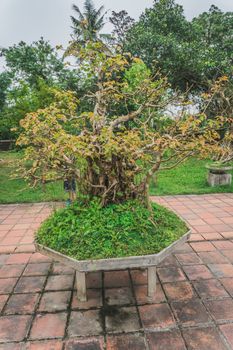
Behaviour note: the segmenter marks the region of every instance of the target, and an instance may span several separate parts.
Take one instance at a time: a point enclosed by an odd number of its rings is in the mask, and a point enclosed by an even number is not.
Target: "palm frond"
[[[102,14],[104,10],[105,9],[103,5],[97,10],[96,9],[95,17],[97,18],[102,15]],[[107,12],[106,10],[105,15]]]
[[[106,14],[105,12],[95,23],[96,29],[99,31],[104,27],[105,23],[104,19]]]
[[[84,17],[81,11],[77,5],[73,4],[72,7],[72,8],[78,15],[80,20],[84,20]]]
[[[95,13],[96,10],[95,9],[94,2],[93,4],[92,0],[85,0],[84,5],[85,14],[91,14]]]
[[[71,16],[73,27],[74,34],[77,38],[77,41],[81,40],[85,41],[94,40],[94,41],[98,40],[100,30],[104,27],[105,22],[104,19],[107,12],[104,12],[104,6],[100,6],[100,8],[96,10],[92,0],[85,0],[84,5],[84,12],[81,12],[77,5],[73,4],[73,10],[78,14],[78,18]]]
[[[71,20],[74,26],[76,27],[80,26],[81,22],[81,21],[72,16],[71,15]]]

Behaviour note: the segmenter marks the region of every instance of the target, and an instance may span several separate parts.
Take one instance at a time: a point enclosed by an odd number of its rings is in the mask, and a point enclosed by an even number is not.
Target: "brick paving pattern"
[[[118,271],[101,273],[91,273],[87,276],[88,302],[79,302],[76,297],[74,271],[35,252],[33,244],[34,233],[41,223],[53,210],[53,204],[0,205],[0,350],[167,350],[233,350],[233,202],[233,194],[217,194],[215,195],[202,195],[154,197],[155,201],[175,211],[187,221],[192,230],[190,241],[163,262],[157,270],[158,278],[155,302],[151,303],[147,297],[147,270]]]

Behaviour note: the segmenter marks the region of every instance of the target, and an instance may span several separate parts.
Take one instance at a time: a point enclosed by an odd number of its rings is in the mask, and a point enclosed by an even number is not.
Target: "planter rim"
[[[206,168],[209,170],[218,172],[222,172],[229,171],[233,169],[233,166],[224,166],[220,167],[222,166],[217,167],[219,166],[210,165],[206,165]]]
[[[74,269],[83,272],[117,270],[131,268],[139,268],[152,266],[156,266],[176,249],[188,240],[190,236],[191,230],[188,228],[188,232],[175,241],[170,245],[156,254],[137,256],[131,256],[127,257],[115,258],[92,260],[93,259],[85,260],[78,260],[70,257],[40,244],[35,241],[34,243],[37,251],[57,261],[69,266]]]

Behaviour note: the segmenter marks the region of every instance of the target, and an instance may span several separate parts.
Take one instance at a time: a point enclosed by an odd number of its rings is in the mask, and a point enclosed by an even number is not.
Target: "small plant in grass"
[[[84,97],[93,108],[86,111],[79,111],[79,102],[72,92],[57,91],[54,102],[48,107],[27,115],[21,123],[24,132],[20,135],[17,144],[25,148],[25,156],[19,172],[32,181],[34,185],[64,179],[70,183],[76,181],[78,194],[86,196],[87,204],[79,204],[58,214],[45,225],[37,238],[43,242],[43,237],[51,236],[51,241],[45,241],[50,245],[58,239],[57,248],[67,250],[61,244],[69,238],[69,226],[75,241],[74,251],[82,250],[82,257],[86,257],[84,252],[86,244],[81,238],[89,236],[88,256],[96,256],[113,255],[114,250],[122,256],[124,249],[127,254],[149,252],[148,245],[140,238],[143,232],[150,232],[151,236],[148,240],[155,251],[175,240],[176,236],[171,235],[165,229],[163,237],[160,229],[165,227],[166,217],[159,207],[153,207],[149,198],[149,184],[153,176],[160,170],[171,169],[192,156],[205,158],[222,152],[220,141],[220,130],[227,127],[225,117],[217,117],[213,120],[207,119],[206,115],[184,115],[175,120],[164,117],[163,111],[170,102],[167,80],[159,75],[153,76],[142,61],[127,54],[111,54],[102,43],[89,42],[85,46],[73,45],[70,53],[77,57],[82,78],[91,81],[94,87],[93,91]],[[131,209],[126,212],[134,214],[132,227],[128,226],[129,216],[122,214],[126,207]],[[141,220],[142,226],[138,226],[137,236],[134,243],[135,223]],[[98,254],[95,248],[97,239],[103,242],[98,248],[104,247]],[[102,222],[103,237],[99,226],[92,221]],[[155,219],[157,210],[161,215],[160,221]],[[111,245],[112,240],[119,243],[119,251],[116,245]],[[68,222],[65,235],[64,222]],[[162,246],[155,246],[159,240]],[[139,212],[145,213],[140,218]],[[153,233],[155,245],[152,244]],[[111,217],[114,223],[111,227]],[[28,166],[24,166],[26,160]],[[115,228],[121,226],[121,230]],[[53,232],[58,233],[54,237]]]

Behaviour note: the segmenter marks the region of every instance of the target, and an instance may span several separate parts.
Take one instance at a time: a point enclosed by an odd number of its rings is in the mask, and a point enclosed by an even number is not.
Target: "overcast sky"
[[[73,2],[82,8],[83,0],[0,0],[0,47],[6,47],[16,43],[22,40],[29,43],[38,39],[42,36],[54,45],[59,44],[65,44],[69,41],[70,29],[70,16],[72,13],[71,7]],[[153,0],[93,0],[97,7],[103,4],[110,14],[112,10],[119,11],[123,9],[127,10],[132,17],[137,18],[146,7],[151,7]],[[178,0],[176,1],[184,6],[186,17],[191,18],[208,9],[213,3],[225,11],[233,11],[233,0]],[[108,25],[106,31],[110,30]]]

